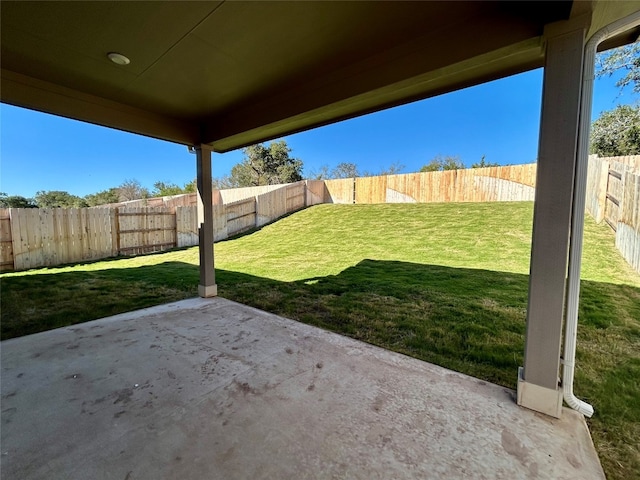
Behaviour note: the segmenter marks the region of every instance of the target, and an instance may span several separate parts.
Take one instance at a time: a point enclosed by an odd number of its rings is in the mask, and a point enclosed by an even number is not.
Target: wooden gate
[[[624,191],[623,173],[614,169],[612,164],[608,172],[606,195],[604,214],[604,219],[611,228],[616,232],[618,223],[620,211],[620,204]]]
[[[117,208],[117,251],[119,255],[134,255],[166,250],[177,246],[176,237],[176,213],[167,208],[159,207],[144,207],[140,208]]]

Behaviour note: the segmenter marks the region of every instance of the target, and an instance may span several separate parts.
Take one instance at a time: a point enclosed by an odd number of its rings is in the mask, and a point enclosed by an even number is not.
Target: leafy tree
[[[119,196],[117,188],[109,188],[109,189],[98,192],[94,194],[89,194],[84,197],[85,202],[91,207],[94,206],[109,204],[119,202]]]
[[[484,154],[481,158],[480,162],[471,164],[471,168],[479,168],[493,167],[497,167],[501,166],[497,163],[488,162],[485,160],[485,156]]]
[[[272,143],[267,147],[262,144],[253,145],[243,149],[244,157],[243,161],[232,168],[230,181],[233,186],[242,187],[288,183],[302,180],[302,172],[303,164],[301,160],[289,156],[291,150],[283,139]]]
[[[167,182],[158,181],[154,183],[154,189],[151,193],[151,197],[171,196],[186,193],[184,189],[176,184]]]
[[[591,152],[603,156],[610,156],[633,155],[640,154],[640,106],[621,105],[612,110],[603,112],[597,120],[592,124],[591,131]]]
[[[38,207],[43,208],[80,208],[88,206],[87,202],[82,198],[64,191],[38,191],[35,196],[35,200]]]
[[[141,199],[149,197],[149,191],[141,185],[139,181],[134,179],[129,179],[124,181],[121,185],[117,187],[119,201],[122,202],[133,200]]]
[[[640,93],[640,41],[627,45],[604,52],[598,55],[596,59],[596,77],[610,76],[622,69],[626,74],[615,84],[622,90],[627,86],[631,85],[634,93]]]
[[[26,198],[22,196],[12,195],[8,195],[4,192],[0,192],[0,208],[38,208],[34,200],[30,198]]]
[[[428,172],[441,171],[442,169],[442,165],[440,161],[436,158],[437,159],[433,159],[428,163],[421,167],[419,171],[422,172]]]
[[[437,155],[427,164],[420,168],[420,172],[424,172],[441,171],[463,169],[465,168],[464,163],[460,160],[459,156],[454,156],[446,155],[448,156]]]
[[[183,188],[184,193],[193,193],[197,192],[197,179],[195,179],[190,182],[186,183]]]
[[[361,175],[358,169],[356,164],[347,162],[340,163],[331,171],[330,178],[334,179],[351,178],[360,177]]]
[[[155,197],[166,196],[181,195],[179,194],[193,193],[197,191],[197,184],[196,180],[187,183],[182,187],[181,187],[174,183],[166,182],[159,181],[154,183],[154,189],[151,193],[151,196]]]

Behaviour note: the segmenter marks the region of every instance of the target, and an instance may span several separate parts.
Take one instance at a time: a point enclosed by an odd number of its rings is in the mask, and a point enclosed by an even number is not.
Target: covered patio
[[[188,300],[7,341],[2,344],[2,476],[7,479],[80,478],[105,479],[326,479],[504,478],[605,479],[583,416],[567,409],[559,420],[516,406],[515,392],[430,364],[220,298]]]
[[[562,407],[563,400],[583,414],[592,415],[593,409],[573,395],[572,387],[593,63],[596,51],[634,41],[640,32],[638,2],[578,1],[364,2],[3,2],[1,20],[2,102],[183,144],[195,151],[199,198],[200,296],[207,298],[2,343],[2,469],[12,478],[200,478],[203,472],[216,478],[356,477],[591,478],[602,477],[582,416]],[[524,366],[518,374],[518,395],[492,385],[215,298],[217,291],[214,266],[211,155],[544,66],[544,79],[534,215]]]

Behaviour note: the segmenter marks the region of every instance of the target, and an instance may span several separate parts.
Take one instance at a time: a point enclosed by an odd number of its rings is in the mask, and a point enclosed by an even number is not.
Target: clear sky
[[[403,172],[417,171],[437,155],[457,155],[468,166],[486,156],[487,161],[502,164],[528,163],[536,161],[542,85],[542,69],[533,71],[294,135],[285,137],[293,156],[303,160],[306,176],[326,165],[331,168],[342,162],[356,163],[360,170],[376,172],[396,162],[404,166]],[[195,157],[183,146],[2,104],[0,110],[0,192],[32,198],[38,190],[62,190],[80,196],[119,186],[124,180],[135,179],[150,190],[156,180],[184,185],[195,177]],[[629,90],[621,94],[613,79],[596,79],[593,118],[621,103],[631,103],[635,99]],[[234,151],[224,154],[213,154],[213,176],[229,174],[231,167],[242,160],[242,151]]]

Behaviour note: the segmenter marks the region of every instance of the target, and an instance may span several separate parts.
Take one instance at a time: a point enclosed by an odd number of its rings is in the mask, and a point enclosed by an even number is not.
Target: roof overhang
[[[2,102],[189,145],[207,143],[217,151],[224,151],[540,67],[544,61],[544,28],[550,23],[568,20],[577,11],[590,14],[601,23],[638,8],[635,2],[517,2],[498,1],[414,2],[65,2],[1,2]],[[109,52],[120,52],[132,60],[128,66],[115,65],[106,57]]]

